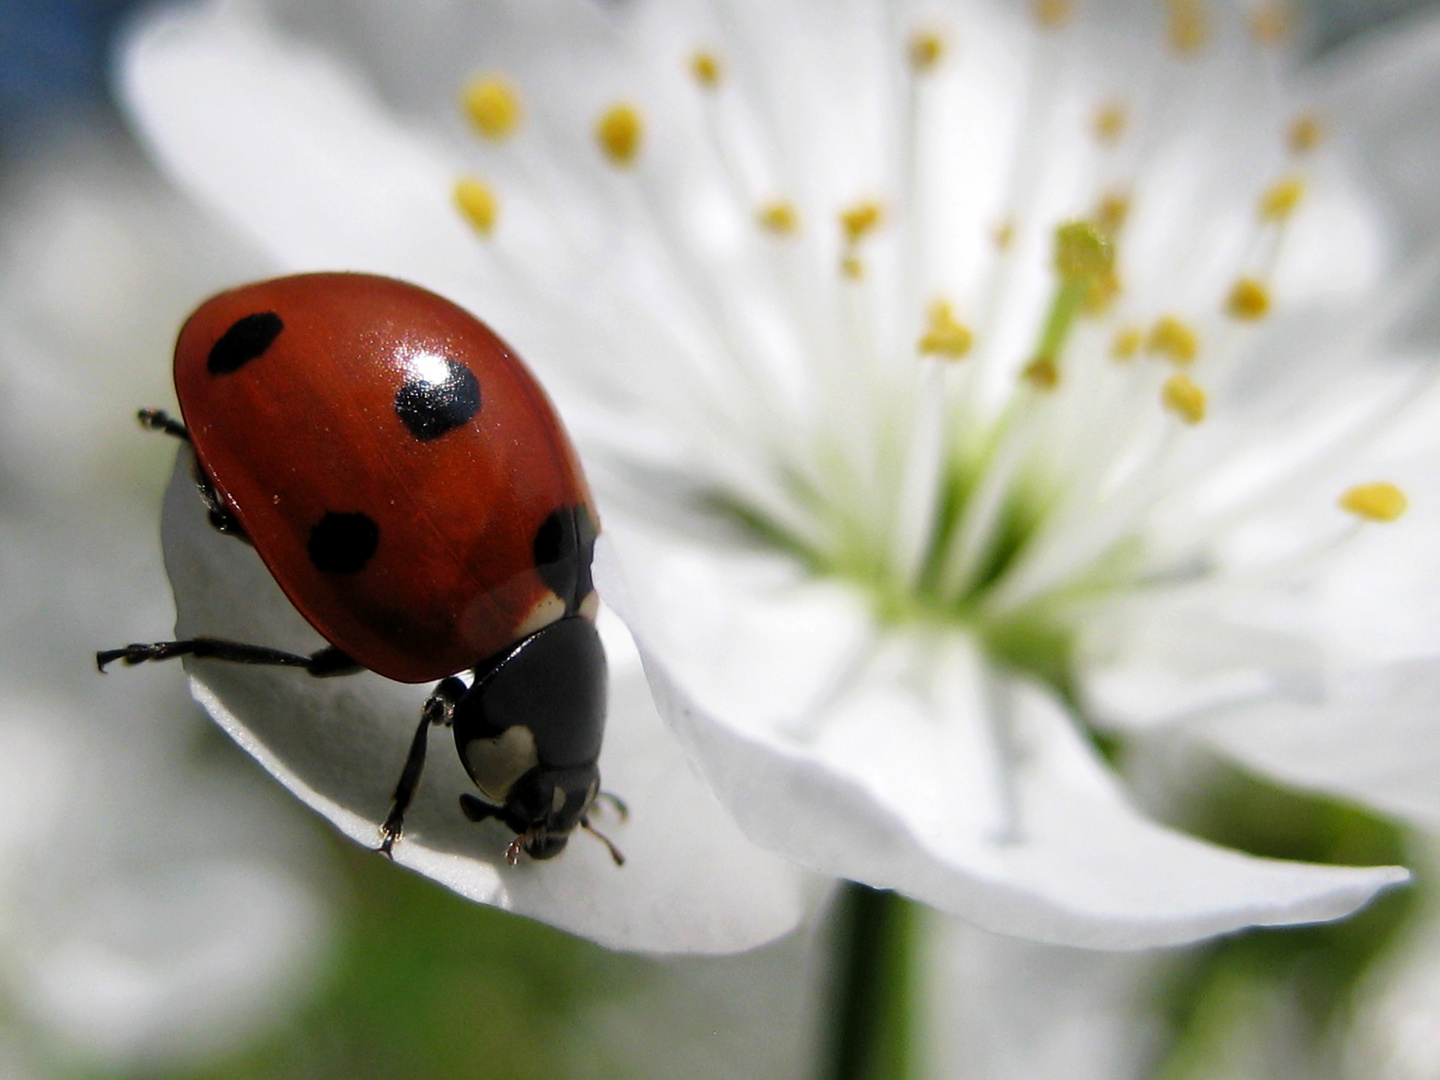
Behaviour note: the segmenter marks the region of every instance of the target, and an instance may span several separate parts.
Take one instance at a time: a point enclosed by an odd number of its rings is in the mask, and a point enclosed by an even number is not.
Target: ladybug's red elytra
[[[382,830],[380,851],[391,853],[421,774],[431,725],[451,725],[460,757],[481,795],[461,795],[461,810],[473,821],[496,817],[516,833],[506,856],[553,857],[577,825],[594,832],[587,815],[599,793],[598,761],[605,715],[607,665],[597,632],[591,563],[599,519],[575,453],[544,391],[510,348],[473,315],[431,292],[393,279],[354,273],[318,273],[269,280],[227,291],[201,304],[181,329],[175,350],[175,382],[183,424],[154,409],[141,411],[142,424],[190,441],[196,457],[197,484],[215,527],[253,545],[283,591],[330,646],[309,656],[212,638],[136,644],[96,654],[99,667],[189,655],[231,662],[302,667],[315,677],[367,670],[406,683],[440,680],[425,707]]]

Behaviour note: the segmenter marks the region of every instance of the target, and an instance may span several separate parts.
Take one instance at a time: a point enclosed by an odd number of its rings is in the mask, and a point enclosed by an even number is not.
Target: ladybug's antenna
[[[619,796],[607,791],[600,791],[596,796],[595,801],[605,800],[611,804],[617,812],[620,823],[627,823],[629,816],[628,806]]]
[[[580,820],[581,827],[604,844],[607,848],[617,867],[624,866],[626,859],[609,838],[593,827],[587,817]]]

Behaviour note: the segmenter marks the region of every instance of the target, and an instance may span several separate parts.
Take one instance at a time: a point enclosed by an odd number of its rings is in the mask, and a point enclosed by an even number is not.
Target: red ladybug
[[[461,795],[461,809],[474,822],[495,816],[518,834],[506,853],[513,864],[522,849],[539,860],[557,855],[577,825],[590,829],[587,814],[599,792],[598,760],[605,716],[606,664],[594,623],[597,601],[590,574],[598,517],[577,457],[543,390],[506,344],[464,309],[414,285],[371,275],[326,272],[275,279],[224,292],[201,305],[182,327],[175,350],[175,382],[184,424],[151,409],[140,413],[143,424],[191,441],[197,461],[197,482],[214,526],[251,543],[295,607],[331,645],[308,657],[212,638],[139,644],[97,653],[99,667],[119,658],[130,664],[187,654],[232,662],[300,666],[316,677],[366,670],[406,683],[440,680],[426,705],[382,832],[381,850],[389,855],[420,777],[431,724],[452,725],[461,760],[481,795]]]

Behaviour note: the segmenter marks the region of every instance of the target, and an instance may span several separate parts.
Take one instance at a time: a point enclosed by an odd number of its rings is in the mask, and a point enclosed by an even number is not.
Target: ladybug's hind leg
[[[461,679],[451,676],[441,681],[426,701],[401,774],[393,793],[391,808],[381,828],[381,844],[377,851],[393,859],[392,848],[403,832],[404,816],[412,800],[423,770],[427,749],[430,726],[448,726],[451,722],[455,705],[469,689]]]
[[[183,423],[173,418],[163,410],[156,408],[143,408],[138,411],[137,418],[142,427],[148,430],[157,431],[185,441],[190,441],[189,434]]]
[[[212,638],[195,638],[183,640],[131,644],[120,648],[96,652],[97,667],[103,674],[107,665],[118,660],[130,667],[148,661],[159,661],[187,655],[245,664],[304,668],[311,676],[324,677],[356,673],[364,669],[347,655],[330,645],[308,656],[265,647]]]

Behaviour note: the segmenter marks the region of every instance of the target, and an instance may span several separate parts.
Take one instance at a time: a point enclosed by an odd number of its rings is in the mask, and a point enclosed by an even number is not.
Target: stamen
[[[595,129],[597,141],[608,159],[617,167],[628,167],[637,160],[643,143],[644,131],[643,121],[637,110],[627,103],[618,103],[606,111],[598,120]]]
[[[690,72],[698,84],[706,89],[716,89],[723,79],[723,64],[715,53],[705,49],[699,49],[692,54],[690,61]]]
[[[1266,48],[1275,48],[1285,45],[1290,38],[1294,23],[1293,14],[1289,5],[1281,0],[1270,0],[1259,5],[1250,12],[1249,28],[1252,39],[1259,45]]]
[[[1339,505],[1345,510],[1364,520],[1375,522],[1391,522],[1403,515],[1408,507],[1408,501],[1403,491],[1390,482],[1381,481],[1354,486],[1348,490],[1339,498]]]
[[[908,52],[911,69],[917,74],[927,73],[935,69],[943,58],[946,51],[946,43],[939,33],[932,30],[921,30],[915,32],[910,39]]]
[[[879,226],[883,218],[883,208],[877,201],[867,200],[858,203],[840,213],[839,218],[848,245],[853,247]]]
[[[783,199],[769,202],[761,206],[756,214],[756,220],[762,228],[777,235],[791,235],[799,230],[799,215],[793,203]]]
[[[1105,103],[1096,110],[1092,123],[1092,131],[1096,140],[1107,147],[1115,145],[1123,136],[1128,125],[1128,110],[1124,101],[1116,99]]]
[[[1209,38],[1208,15],[1203,0],[1167,0],[1167,37],[1172,50],[1179,56],[1189,58],[1198,53],[1206,44]]]
[[[955,319],[951,305],[943,300],[935,300],[929,308],[927,327],[917,346],[919,354],[929,356],[943,356],[952,360],[960,359],[969,351],[973,342],[973,336],[969,328]]]
[[[1232,318],[1243,321],[1256,321],[1263,318],[1268,312],[1270,307],[1270,295],[1267,286],[1256,278],[1242,277],[1235,282],[1226,301],[1226,311]]]
[[[1055,389],[1059,382],[1059,367],[1053,359],[1047,356],[1042,355],[1034,358],[1021,372],[1021,378],[1037,390],[1047,391]]]
[[[1033,386],[1042,389],[1052,389],[1059,381],[1059,358],[1076,316],[1090,297],[1097,284],[1113,272],[1114,246],[1091,222],[1073,220],[1058,227],[1055,235],[1054,268],[1059,280],[1034,357],[1021,376]]]
[[[1146,342],[1146,350],[1153,355],[1161,356],[1178,366],[1190,365],[1198,355],[1199,345],[1198,336],[1188,324],[1173,315],[1164,315],[1159,318],[1151,329]]]
[[[1204,391],[1185,374],[1177,374],[1169,377],[1162,387],[1162,401],[1166,408],[1176,414],[1187,424],[1194,425],[1202,421],[1206,413],[1207,399]]]
[[[503,75],[488,75],[474,78],[464,86],[461,99],[462,107],[473,126],[486,139],[497,141],[505,139],[517,129],[522,119],[522,109],[518,92]]]
[[[1045,30],[1054,30],[1064,27],[1070,20],[1073,14],[1073,3],[1069,0],[1034,0],[1032,7],[1032,14],[1038,25]]]
[[[1112,240],[1118,236],[1128,216],[1130,201],[1129,193],[1118,189],[1104,194],[1098,204],[1092,220],[1099,231]]]
[[[1293,119],[1287,131],[1286,142],[1291,154],[1298,157],[1310,153],[1323,141],[1325,134],[1323,122],[1314,113],[1302,113]]]
[[[1112,342],[1111,355],[1116,361],[1125,362],[1134,359],[1144,341],[1143,331],[1138,327],[1132,325],[1124,327],[1117,331]]]
[[[853,281],[859,281],[864,275],[864,265],[858,254],[858,245],[882,223],[884,215],[881,204],[873,200],[864,200],[840,212],[839,219],[844,236],[845,250],[840,265],[842,275]]]
[[[480,234],[487,237],[492,233],[498,217],[499,207],[498,200],[492,188],[481,179],[472,176],[463,178],[456,183],[453,194],[456,205],[471,226]]]
[[[1305,188],[1304,181],[1297,177],[1285,177],[1272,184],[1263,194],[1259,203],[1258,212],[1261,219],[1268,222],[1283,222],[1291,215],[1304,196]]]

